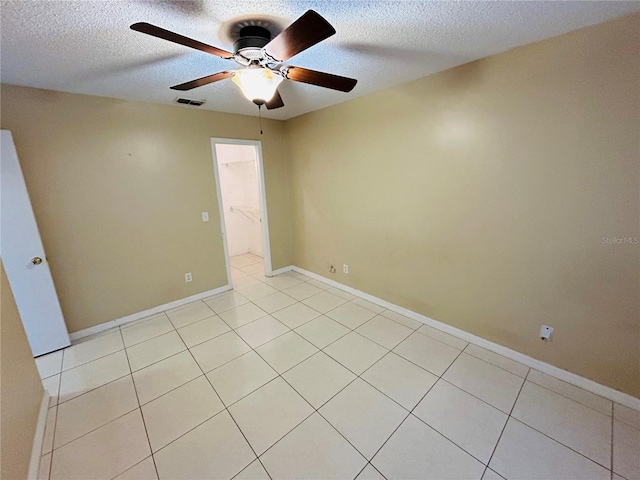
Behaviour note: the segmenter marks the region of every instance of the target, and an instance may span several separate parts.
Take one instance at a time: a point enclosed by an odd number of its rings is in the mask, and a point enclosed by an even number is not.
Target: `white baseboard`
[[[282,274],[293,270],[293,266],[289,265],[276,270],[273,270],[269,276],[274,276]]]
[[[207,291],[184,298],[129,315],[72,333],[69,335],[72,342],[79,339],[122,325],[174,308],[224,292],[232,289],[232,285],[226,285],[212,290]]]
[[[50,396],[45,389],[41,402],[35,431],[30,460],[28,474],[28,480],[37,480],[39,471],[40,462],[42,454],[43,444],[45,433],[46,423],[50,400]]]
[[[362,298],[387,309],[403,315],[488,350],[521,363],[527,366],[593,393],[635,410],[640,410],[640,399],[601,384],[547,363],[533,358],[462,330],[412,311],[322,276],[293,265],[289,270],[292,270]]]

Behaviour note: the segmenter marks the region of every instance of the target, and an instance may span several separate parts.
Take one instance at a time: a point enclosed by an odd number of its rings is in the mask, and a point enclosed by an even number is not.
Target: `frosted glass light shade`
[[[266,68],[248,68],[236,70],[232,79],[235,84],[238,85],[245,97],[251,101],[258,104],[262,104],[270,100],[274,95],[278,86],[282,82],[283,77],[276,73]]]

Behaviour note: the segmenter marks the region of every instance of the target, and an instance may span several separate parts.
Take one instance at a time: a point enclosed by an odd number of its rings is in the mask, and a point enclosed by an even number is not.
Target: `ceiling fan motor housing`
[[[234,55],[240,55],[247,59],[257,61],[263,57],[261,49],[271,41],[271,34],[267,28],[255,25],[244,26],[240,31],[240,38],[234,42]]]

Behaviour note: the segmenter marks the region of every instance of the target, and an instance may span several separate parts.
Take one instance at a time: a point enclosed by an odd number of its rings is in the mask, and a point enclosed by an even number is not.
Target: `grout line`
[[[155,459],[153,456],[153,450],[150,441],[148,431],[145,420],[137,390],[137,387],[133,375],[127,351],[125,348],[125,353],[129,367],[131,378],[133,384],[139,411],[140,415],[142,419],[143,425],[149,448],[152,458],[156,475],[159,479],[159,475]],[[124,343],[124,339],[121,328],[120,332],[123,343]],[[120,472],[119,474],[125,472]]]

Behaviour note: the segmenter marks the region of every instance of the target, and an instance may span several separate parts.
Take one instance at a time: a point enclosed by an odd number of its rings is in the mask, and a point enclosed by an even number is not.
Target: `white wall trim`
[[[533,358],[526,355],[449,325],[388,302],[379,298],[296,266],[286,267],[287,268],[362,298],[380,306],[462,339],[470,343],[521,363],[527,366],[593,393],[635,410],[640,410],[640,399],[601,384],[547,363]]]
[[[45,389],[43,395],[41,402],[34,436],[28,472],[28,480],[37,480],[42,452],[45,433],[46,423],[50,400],[50,396]]]
[[[274,276],[282,274],[293,270],[294,267],[290,265],[289,265],[276,270],[273,270],[269,276]]]
[[[119,326],[174,308],[221,293],[231,290],[232,286],[229,284],[218,288],[200,293],[181,299],[151,308],[91,327],[71,333],[70,338],[72,342],[81,338],[98,333]]]

